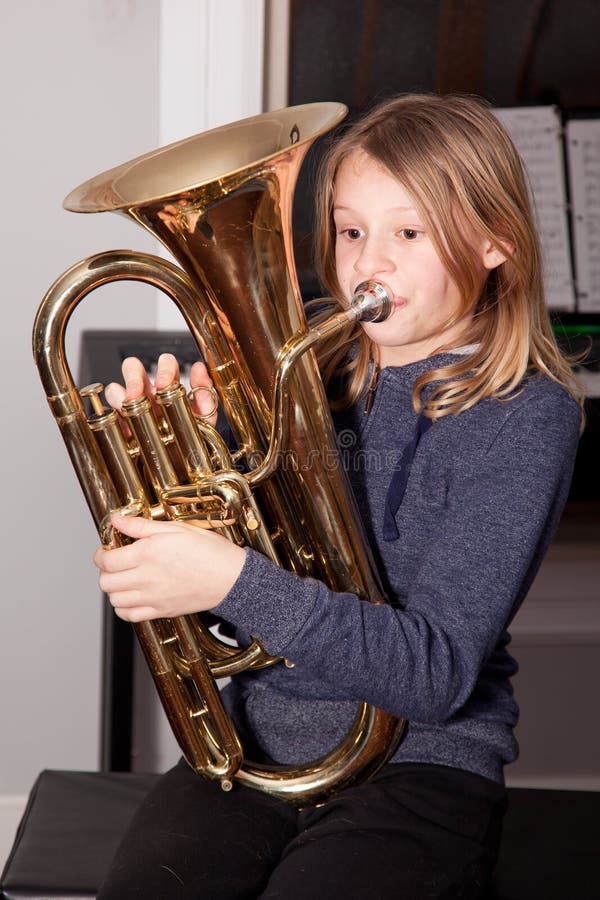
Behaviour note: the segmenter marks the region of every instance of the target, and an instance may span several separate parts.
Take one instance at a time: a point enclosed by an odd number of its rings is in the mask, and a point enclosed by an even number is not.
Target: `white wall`
[[[115,215],[78,216],[61,210],[62,198],[81,181],[165,142],[212,125],[198,107],[200,93],[207,108],[232,113],[232,98],[243,98],[234,116],[259,112],[261,99],[248,86],[262,84],[262,55],[249,60],[239,53],[230,57],[218,41],[236,44],[232,34],[262,36],[263,0],[16,0],[0,9],[0,82],[2,86],[1,167],[3,175],[2,288],[4,318],[1,469],[3,480],[0,688],[0,795],[28,791],[41,768],[92,769],[98,765],[101,601],[91,556],[98,541],[56,426],[48,410],[31,357],[30,338],[35,311],[49,284],[69,265],[92,252],[124,246],[158,253],[157,244],[135,225]],[[131,284],[97,291],[75,315],[68,342],[72,371],[78,372],[78,338],[81,327],[153,328],[164,315],[152,289]],[[166,74],[181,54],[181,36],[186,35],[187,64],[175,80]],[[206,76],[209,62],[223,75],[219,83]],[[213,39],[207,57],[205,41],[209,34]],[[220,103],[217,92],[223,91],[228,103]]]
[[[92,768],[97,765],[101,606],[90,556],[98,541],[31,360],[30,337],[35,310],[48,286],[67,266],[94,251],[129,245],[150,247],[143,233],[117,216],[78,216],[61,211],[62,198],[83,179],[155,146],[157,131],[158,0],[107,2],[100,0],[23,0],[2,6],[0,29],[0,83],[3,89],[0,158],[3,175],[2,286],[4,323],[2,415],[4,438],[1,451],[3,477],[1,634],[0,695],[2,731],[0,793],[27,790],[41,767]],[[135,301],[122,290],[101,308],[92,302],[78,319],[77,327],[153,326],[157,315],[152,291]],[[77,373],[77,357],[70,364]]]
[[[519,664],[519,671],[513,682],[522,715],[516,733],[521,749],[519,760],[507,769],[507,781],[513,785],[538,786],[600,790],[600,729],[595,712],[598,704],[595,698],[600,675],[600,556],[596,529],[580,530],[576,540],[569,540],[569,531],[563,524],[511,629],[513,639],[511,651]]]

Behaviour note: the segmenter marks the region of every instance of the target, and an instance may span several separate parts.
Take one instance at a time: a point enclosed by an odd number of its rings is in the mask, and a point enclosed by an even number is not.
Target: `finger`
[[[131,610],[142,605],[142,597],[140,591],[136,589],[124,589],[121,591],[117,591],[109,592],[109,601],[113,607],[118,607],[124,610],[127,609]]]
[[[126,394],[125,388],[120,384],[113,382],[106,386],[104,393],[106,401],[113,409],[120,410],[123,402],[125,400]]]
[[[207,387],[209,388],[213,386],[213,382],[208,372],[208,370],[204,362],[198,361],[192,365],[190,372],[190,383],[191,387]]]
[[[98,582],[101,591],[109,595],[111,602],[114,602],[114,598],[122,594],[131,595],[131,603],[135,602],[139,604],[141,601],[141,597],[139,587],[139,576],[137,568],[125,571],[111,572],[101,571]]]
[[[212,389],[213,383],[205,364],[202,362],[196,362],[192,367],[190,373],[190,385],[193,390],[193,401],[192,405],[195,412],[199,415],[206,417],[205,421],[214,426],[217,420],[217,408],[218,401],[215,393]]]
[[[93,560],[98,569],[102,572],[111,573],[122,572],[133,569],[139,564],[139,551],[135,544],[129,544],[125,546],[108,549],[104,547],[100,547],[94,555]]]
[[[128,357],[123,361],[122,368],[122,372],[125,382],[126,399],[130,400],[145,396],[152,397],[154,393],[149,377],[141,361],[135,357]]]
[[[99,546],[93,556],[93,562],[98,569],[103,569],[105,562],[105,554],[109,552],[103,546]]]
[[[124,607],[118,606],[114,606],[115,614],[121,619],[130,623],[137,623],[154,619],[159,617],[156,610],[154,608],[146,606]]]
[[[157,370],[155,380],[155,385],[156,389],[161,389],[167,387],[174,382],[178,382],[180,378],[180,373],[178,361],[174,355],[169,353],[164,353],[159,356],[157,366]]]
[[[139,516],[124,516],[116,514],[111,516],[111,523],[114,529],[125,535],[136,539],[145,538],[158,534],[179,530],[180,526],[175,522],[167,522],[155,521]],[[119,548],[119,551],[106,551],[111,553],[126,550],[132,550],[133,544],[127,547]]]
[[[112,382],[105,389],[105,400],[112,409],[122,413],[123,402],[126,400],[126,389],[120,384]],[[120,426],[125,439],[129,440],[132,434],[131,430],[123,414],[120,420]]]

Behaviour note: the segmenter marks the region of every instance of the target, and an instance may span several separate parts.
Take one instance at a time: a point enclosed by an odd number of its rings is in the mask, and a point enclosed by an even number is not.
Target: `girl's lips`
[[[395,295],[393,297],[393,304],[394,308],[400,308],[406,305],[408,303],[407,302],[406,298],[400,297],[399,297]]]

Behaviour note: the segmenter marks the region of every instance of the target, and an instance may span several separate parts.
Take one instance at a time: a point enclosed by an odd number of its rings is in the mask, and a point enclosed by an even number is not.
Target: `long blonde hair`
[[[478,347],[475,352],[450,365],[435,368],[420,377],[415,384],[413,404],[433,419],[465,410],[485,397],[507,398],[516,390],[527,371],[544,373],[565,386],[581,404],[583,399],[570,365],[556,344],[544,298],[540,248],[522,164],[512,141],[488,105],[477,97],[456,95],[406,94],[387,100],[352,125],[333,142],[321,163],[316,198],[317,224],[317,265],[322,283],[339,304],[345,303],[335,270],[335,231],[332,214],[336,174],[344,158],[360,150],[387,169],[411,193],[439,256],[461,292],[461,304],[453,322],[471,313],[461,342]],[[319,359],[325,381],[343,375],[344,390],[333,404],[344,408],[354,402],[364,389],[372,351],[371,342],[358,325],[320,350]],[[464,235],[469,232],[482,236],[498,248],[510,248],[506,261],[490,272],[482,291],[477,277],[476,252]],[[422,400],[425,385],[433,387]],[[457,348],[440,346],[439,351]]]

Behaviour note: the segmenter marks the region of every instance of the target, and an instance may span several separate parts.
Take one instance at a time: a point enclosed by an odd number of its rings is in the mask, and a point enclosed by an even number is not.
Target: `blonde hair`
[[[321,164],[316,198],[317,224],[317,262],[320,278],[336,303],[345,304],[335,269],[335,232],[332,213],[336,174],[342,162],[351,154],[359,150],[387,169],[412,195],[439,256],[461,292],[461,305],[450,325],[471,313],[461,343],[477,345],[475,352],[450,365],[435,368],[420,377],[414,387],[413,404],[433,419],[463,411],[486,397],[508,398],[518,387],[527,371],[544,373],[566,387],[581,405],[584,401],[570,364],[557,347],[544,298],[540,248],[522,164],[512,141],[487,104],[477,97],[454,95],[407,94],[384,101],[333,141]],[[339,338],[320,348],[319,358],[325,382],[341,375],[345,387],[333,405],[344,407],[354,403],[364,389],[373,348],[361,326],[354,326]],[[467,233],[480,235],[502,251],[507,248],[507,260],[490,272],[481,291],[475,249],[468,243]],[[429,384],[432,389],[423,401],[421,392]],[[451,346],[440,346],[435,352],[457,349]]]

